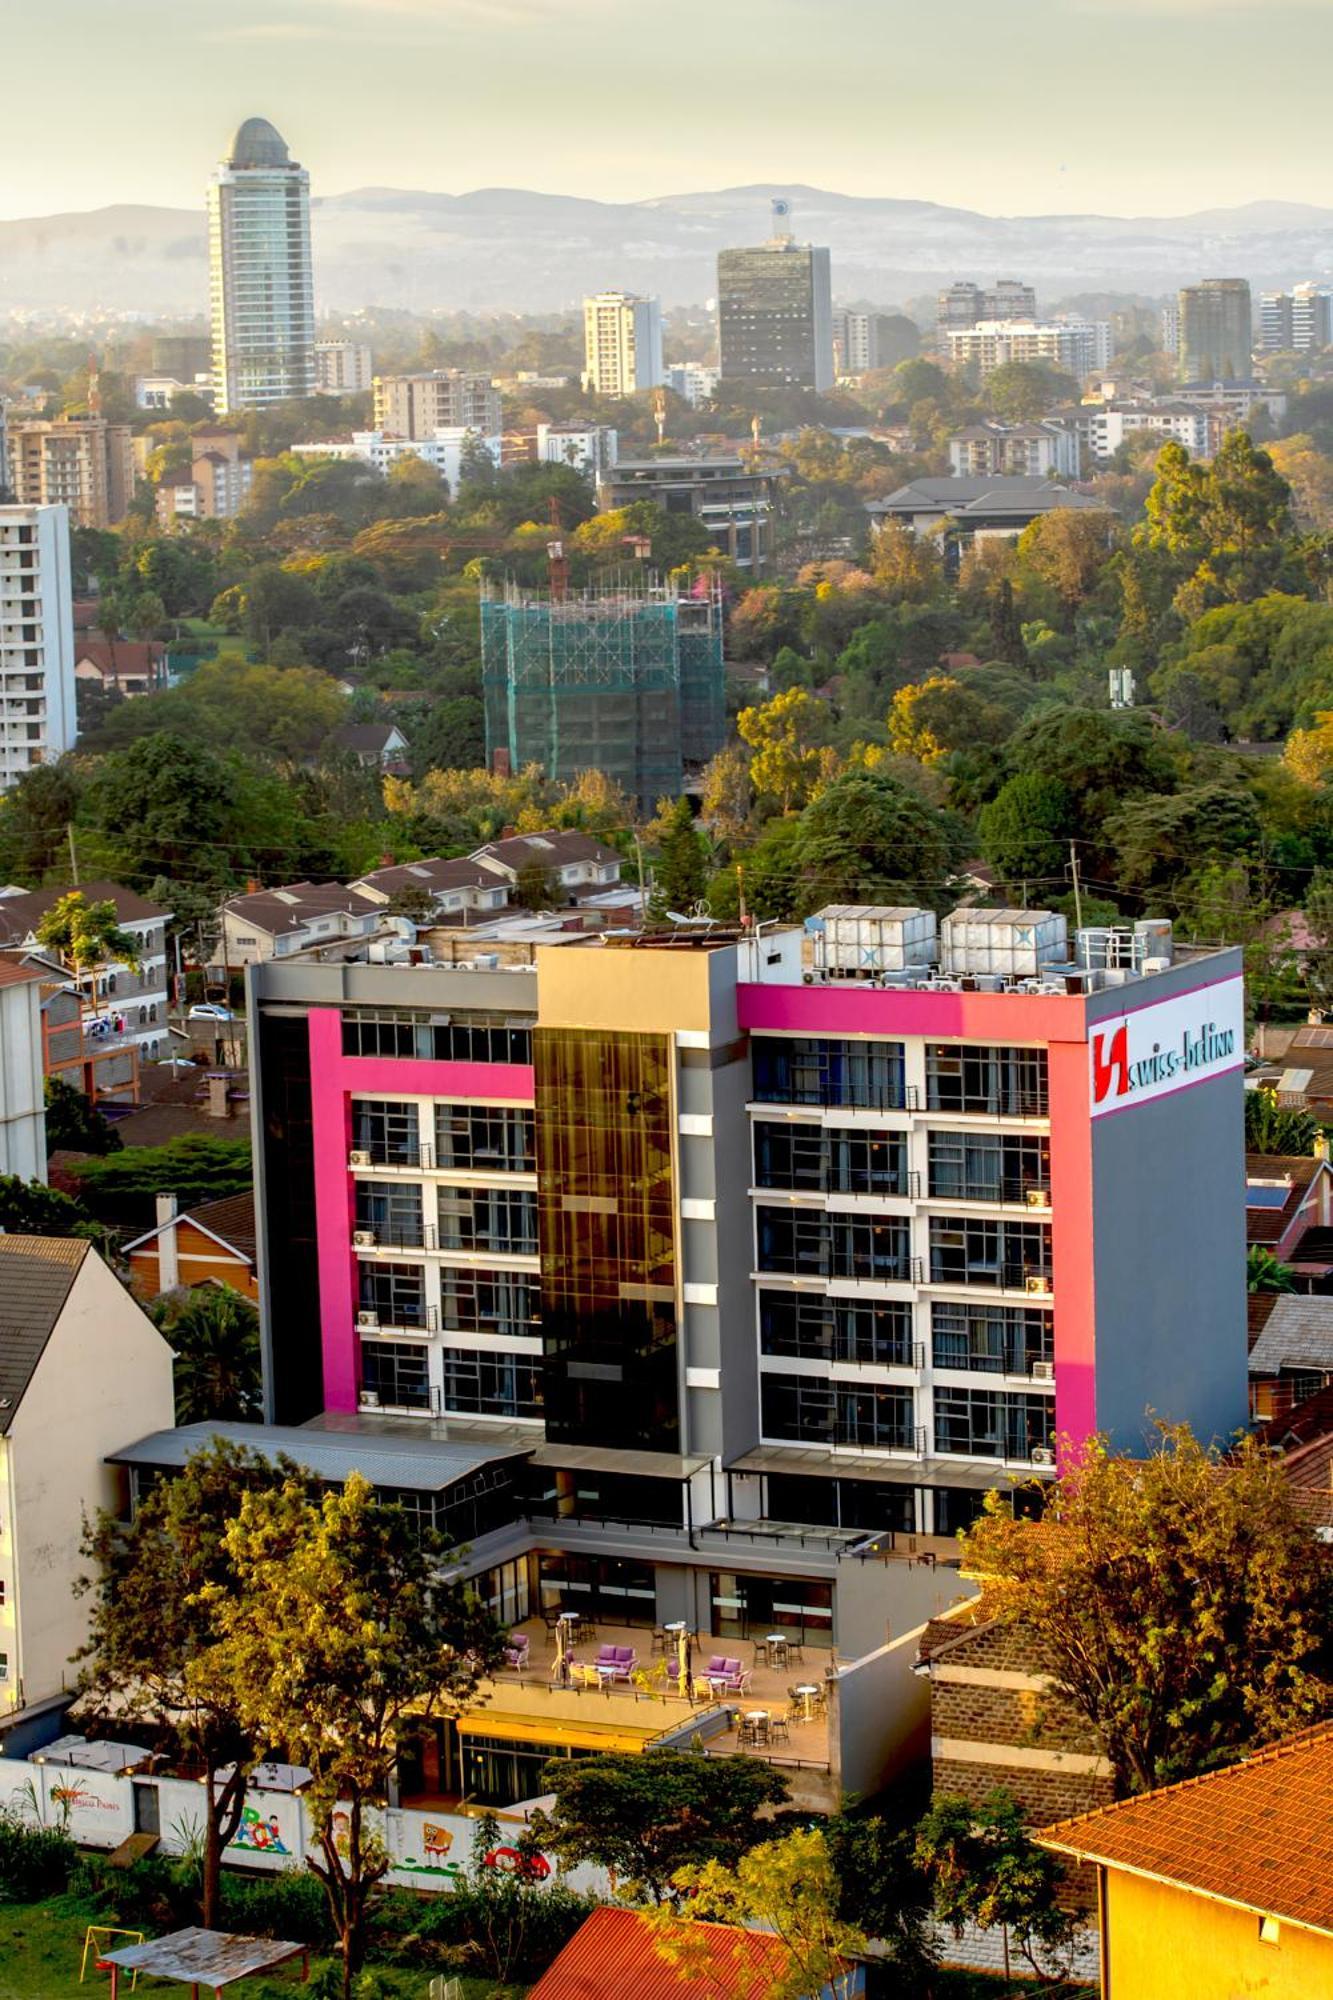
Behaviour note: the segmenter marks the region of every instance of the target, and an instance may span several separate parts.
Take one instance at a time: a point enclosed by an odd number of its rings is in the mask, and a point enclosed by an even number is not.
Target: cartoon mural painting
[[[240,1824],[231,1845],[238,1848],[275,1855],[289,1855],[291,1851],[284,1842],[276,1814],[266,1815],[260,1810],[247,1806],[243,1811]]]

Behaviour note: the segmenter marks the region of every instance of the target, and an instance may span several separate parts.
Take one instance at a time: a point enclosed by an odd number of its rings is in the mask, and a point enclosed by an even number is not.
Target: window
[[[451,1330],[493,1335],[502,1340],[541,1337],[540,1289],[536,1278],[523,1273],[478,1271],[473,1269],[444,1266],[440,1271],[442,1323],[446,1331]]]
[[[421,1187],[411,1183],[358,1181],[356,1185],[356,1225],[358,1230],[373,1230],[378,1244],[394,1247],[422,1247],[424,1243]]]
[[[990,1302],[958,1303],[935,1300],[931,1309],[934,1368],[1028,1375],[1035,1364],[1053,1361],[1053,1316],[1044,1310],[996,1305]]]
[[[926,1048],[927,1104],[928,1110],[1010,1116],[1046,1116],[1049,1110],[1046,1050],[947,1044]]]
[[[375,1165],[417,1166],[420,1162],[418,1109],[416,1105],[386,1101],[353,1099],[353,1149],[368,1152]]]
[[[530,1065],[532,1017],[480,1012],[454,1016],[393,1009],[347,1009],[342,1013],[343,1054],[357,1056],[385,1056],[409,1059],[444,1060]]]
[[[423,1347],[385,1341],[372,1340],[361,1342],[362,1389],[377,1395],[381,1405],[426,1410],[430,1405],[427,1350]]]
[[[758,1263],[761,1270],[798,1275],[902,1281],[910,1277],[910,1225],[907,1218],[843,1215],[814,1210],[758,1208]]]
[[[1054,1399],[1038,1395],[967,1389],[937,1389],[935,1393],[935,1445],[939,1452],[1003,1459],[1030,1459],[1033,1449],[1052,1450],[1054,1437]]]
[[[439,1244],[441,1249],[471,1250],[478,1249],[513,1255],[536,1255],[538,1250],[537,1199],[535,1189],[477,1189],[443,1186],[438,1191]]]
[[[480,1171],[531,1172],[535,1170],[534,1112],[526,1109],[493,1109],[444,1104],[435,1107],[436,1158],[438,1166]]]
[[[751,1040],[755,1100],[827,1106],[841,1105],[880,1109],[902,1109],[905,1102],[903,1045],[898,1043],[798,1037],[757,1037]]]
[[[9,1676],[9,1660],[7,1652],[0,1651],[0,1682],[8,1681]]]
[[[541,1366],[539,1357],[447,1348],[443,1350],[444,1372],[444,1406],[447,1411],[508,1417],[540,1417],[542,1409]]]
[[[971,1201],[1023,1202],[1032,1190],[1049,1191],[1049,1142],[1045,1137],[965,1131],[932,1131],[929,1135],[929,1196]]]
[[[362,1262],[360,1266],[360,1310],[376,1312],[382,1325],[425,1328],[427,1323],[423,1270],[420,1266],[383,1263]]]
[[[826,1581],[728,1573],[711,1573],[712,1632],[719,1638],[747,1638],[773,1631],[785,1632],[802,1645],[832,1643],[832,1584]]]
[[[775,1440],[886,1449],[914,1449],[916,1445],[913,1392],[908,1388],[851,1385],[819,1378],[766,1373],[761,1376],[761,1429],[763,1436]]]
[[[979,1284],[1016,1289],[1049,1289],[1051,1274],[1050,1228],[1048,1224],[973,1218],[930,1218],[930,1282],[950,1284]]]
[[[839,1193],[901,1195],[908,1191],[906,1136],[885,1131],[836,1130],[806,1124],[757,1122],[754,1131],[755,1182],[757,1186]]]
[[[759,1294],[760,1340],[762,1353],[811,1359],[863,1362],[882,1366],[912,1364],[912,1307],[907,1301],[869,1302],[765,1290]]]

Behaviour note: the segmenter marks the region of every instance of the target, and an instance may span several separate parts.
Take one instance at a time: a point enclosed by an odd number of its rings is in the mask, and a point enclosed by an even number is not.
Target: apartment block
[[[613,471],[618,459],[618,434],[615,428],[602,425],[542,422],[536,428],[536,457],[539,462],[570,466],[597,483]]]
[[[108,529],[125,519],[135,484],[131,427],[109,423],[102,418],[10,419],[8,427],[8,478],[15,501],[28,507],[65,506],[72,526]]]
[[[193,455],[190,464],[164,476],[159,485],[154,506],[160,526],[169,527],[187,519],[233,519],[242,509],[251,489],[253,460],[241,451],[241,435],[227,429],[196,433],[192,440]]]
[[[1252,372],[1252,307],[1249,283],[1241,279],[1213,279],[1180,289],[1178,308],[1178,364],[1183,382],[1208,383],[1250,379]]]
[[[69,509],[63,504],[0,505],[0,793],[10,788],[32,767],[55,759],[74,746],[77,732]]]
[[[585,360],[583,382],[585,389],[600,396],[621,397],[656,387],[664,381],[660,303],[657,299],[618,292],[604,292],[584,299]]]
[[[1043,363],[1082,380],[1109,361],[1111,334],[1109,323],[1070,320],[1039,324],[1031,321],[981,321],[967,328],[947,328],[943,332],[946,359],[954,368],[975,367],[983,381],[997,368],[1012,363]]]
[[[439,430],[470,430],[486,438],[498,437],[503,429],[501,396],[487,374],[454,370],[440,370],[373,378],[373,431],[398,439],[431,440]]]
[[[78,974],[40,946],[37,926],[68,889],[56,887],[0,895],[0,952],[6,958],[23,957],[51,973],[81,1003],[76,1016],[65,1015],[59,1030],[49,1008],[45,1040],[47,1073],[69,1072],[67,1079],[90,1095],[137,1095],[137,1066],[139,1059],[156,1059],[167,1043],[169,980],[165,929],[172,912],[119,884],[99,879],[80,885],[87,903],[107,901],[114,905],[117,925],[134,937],[139,949],[139,965],[116,961]],[[115,1067],[116,1085],[100,1086],[100,1061],[125,1053],[131,1060]]]
[[[355,341],[330,339],[315,341],[314,349],[315,392],[319,394],[344,395],[372,390],[374,376],[373,355],[369,346]]]
[[[979,477],[998,475],[1077,477],[1080,467],[1079,439],[1073,429],[1054,421],[1045,420],[1031,423],[1008,425],[987,422],[970,427],[949,440],[951,467],[954,476]]]
[[[970,281],[959,281],[941,290],[937,300],[937,323],[941,336],[951,329],[966,329],[984,321],[1001,320],[1036,321],[1036,294],[1034,288],[1024,282],[1011,279],[997,279],[991,287],[983,288]]]
[[[45,1128],[43,1042],[41,1002],[41,968],[0,959],[0,1175],[45,1181],[47,1166]]]
[[[286,142],[267,119],[252,117],[243,121],[210,184],[208,195],[209,268],[216,412],[221,416],[310,396],[314,390],[314,317],[308,173],[291,157]]]

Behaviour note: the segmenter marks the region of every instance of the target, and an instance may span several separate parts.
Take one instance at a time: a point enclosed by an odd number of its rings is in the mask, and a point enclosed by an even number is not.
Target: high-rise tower
[[[285,141],[266,119],[244,120],[210,185],[208,206],[211,304],[216,411],[220,416],[314,394],[314,317],[309,215],[309,176],[290,156]]]
[[[830,259],[828,248],[797,244],[790,231],[790,204],[780,197],[772,203],[773,234],[764,246],[721,250],[718,257],[718,320],[720,369],[723,379],[744,379],[759,387],[803,387],[826,393],[834,381]]]

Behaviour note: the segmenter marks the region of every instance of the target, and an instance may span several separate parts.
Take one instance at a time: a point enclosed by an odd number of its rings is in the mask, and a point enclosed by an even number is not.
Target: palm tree
[[[178,1425],[205,1420],[254,1420],[262,1415],[262,1396],[258,1310],[248,1299],[228,1286],[208,1282],[188,1291],[169,1293],[154,1303],[151,1315],[176,1353],[175,1376],[176,1420]]]
[[[1292,1267],[1282,1262],[1269,1250],[1262,1246],[1254,1245],[1249,1249],[1247,1257],[1247,1288],[1249,1292],[1292,1293],[1295,1288],[1295,1274]]]

